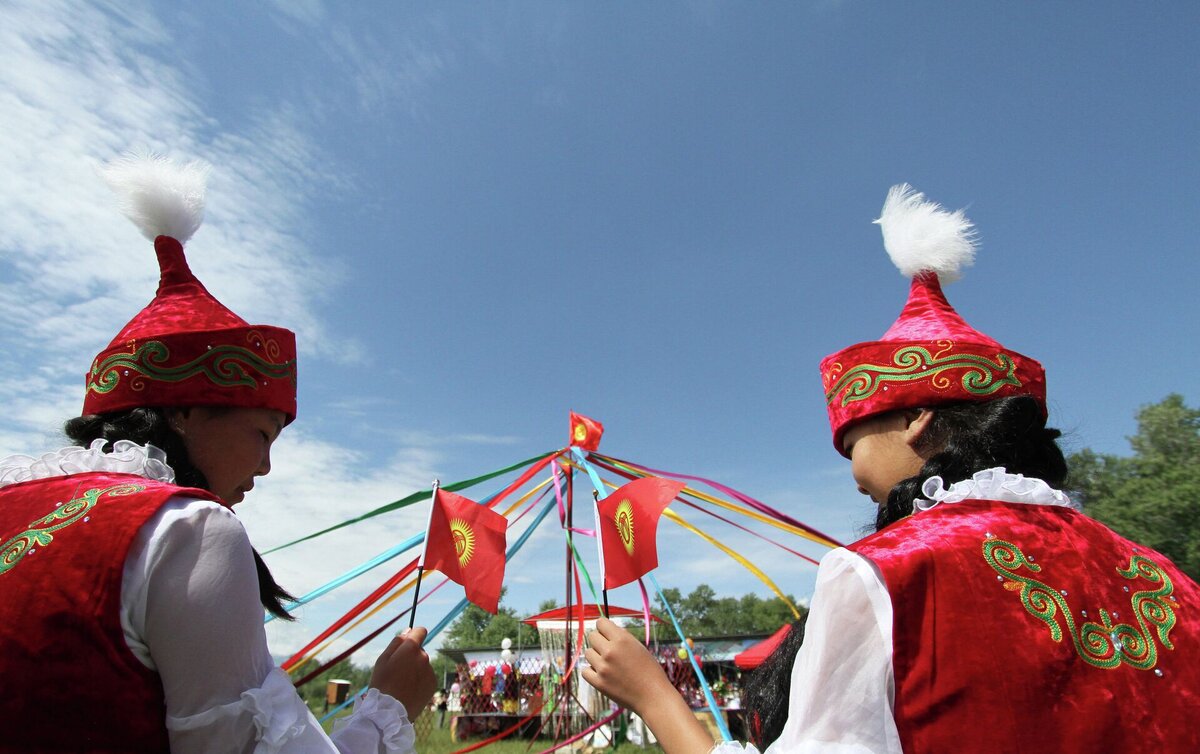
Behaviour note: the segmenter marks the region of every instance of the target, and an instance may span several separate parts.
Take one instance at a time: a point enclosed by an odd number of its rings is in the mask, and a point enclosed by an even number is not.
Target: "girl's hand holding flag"
[[[416,719],[428,704],[436,688],[436,679],[427,653],[422,646],[428,631],[423,627],[417,626],[403,631],[392,640],[377,660],[370,681],[370,686],[393,697],[403,704],[410,722]]]
[[[583,679],[612,700],[638,714],[654,732],[665,754],[704,754],[713,748],[714,742],[704,727],[699,723],[682,697],[668,679],[655,657],[630,633],[610,620],[600,617],[595,630],[588,634],[589,647],[584,654],[588,664],[582,671]]]

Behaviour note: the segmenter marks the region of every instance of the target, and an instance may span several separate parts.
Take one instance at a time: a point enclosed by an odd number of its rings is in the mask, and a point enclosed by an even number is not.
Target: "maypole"
[[[567,469],[565,539],[565,616],[567,631],[564,644],[563,675],[560,679],[553,735],[555,741],[560,740],[560,733],[571,734],[570,718],[571,712],[570,704],[575,698],[572,688],[574,680],[572,657],[573,642],[570,631],[573,603],[573,593],[572,588],[575,572],[572,541],[573,519],[573,470]]]
[[[430,488],[275,548],[282,549],[423,501],[465,507],[447,518],[450,535],[466,524],[477,525],[476,514],[496,517],[496,524],[505,528],[525,519],[526,530],[494,562],[504,564],[513,558],[548,514],[557,509],[565,538],[564,597],[560,626],[554,627],[553,652],[543,640],[544,703],[521,708],[522,722],[463,750],[475,749],[524,729],[531,718],[542,718],[536,734],[548,733],[557,748],[590,735],[612,721],[606,700],[578,681],[587,625],[608,608],[608,590],[636,580],[640,589],[648,646],[654,617],[641,575],[646,575],[669,616],[673,611],[650,571],[658,566],[654,550],[659,516],[682,528],[753,574],[797,613],[787,596],[751,559],[734,550],[735,541],[681,517],[677,511],[694,511],[708,520],[815,564],[816,560],[774,538],[760,524],[823,548],[837,546],[833,539],[751,497],[702,477],[654,469],[597,452],[604,425],[572,412],[569,445],[475,478]],[[484,572],[503,574],[503,565],[467,573],[472,556],[457,545],[443,545],[444,556],[427,564],[421,554],[436,527],[427,523],[426,532],[408,538],[296,601],[305,604],[414,549],[417,555],[282,665],[299,677],[298,686],[375,639],[403,617],[411,621],[417,605],[427,600],[419,578],[435,570],[463,586],[470,601],[488,580]],[[589,483],[596,530],[575,528],[574,486],[577,469],[585,473],[578,480]],[[413,606],[386,620],[360,640],[342,639],[352,631],[364,631],[366,623],[411,589]],[[477,502],[450,493],[516,471],[515,479]],[[576,544],[575,535],[597,538],[600,581],[595,584]],[[428,636],[434,637],[457,617],[469,600],[463,599],[439,620]],[[353,643],[330,663],[312,662],[339,640]],[[720,715],[694,658],[689,657],[715,717]],[[685,649],[690,649],[673,614],[671,622]],[[454,542],[482,542],[465,534]],[[448,583],[445,577],[428,592],[433,593]],[[545,469],[550,475],[542,482],[534,478]],[[512,494],[517,500],[500,505]]]

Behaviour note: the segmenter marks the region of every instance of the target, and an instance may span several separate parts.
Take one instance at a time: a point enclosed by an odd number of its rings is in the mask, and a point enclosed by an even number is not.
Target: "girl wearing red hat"
[[[369,690],[330,740],[268,653],[261,610],[286,618],[287,593],[276,583],[231,510],[271,468],[270,447],[296,414],[296,351],[294,334],[280,327],[250,325],[218,302],[190,272],[182,247],[202,222],[206,167],[149,157],[124,159],[107,167],[105,176],[125,201],[124,210],[153,242],[162,274],[157,295],[94,360],[87,377],[83,415],[66,423],[66,432],[76,446],[36,458],[16,456],[0,460],[0,672],[13,686],[1,708],[5,750],[78,751],[412,752],[414,739],[411,721],[433,695],[434,681],[420,627],[394,639],[376,663]]]
[[[886,249],[901,271],[912,277],[911,295],[900,317],[880,340],[854,345],[822,360],[821,368],[835,449],[849,459],[858,489],[879,504],[876,534],[828,554],[820,564],[802,645],[795,655],[789,682],[776,690],[786,709],[786,722],[764,738],[776,752],[989,752],[1200,751],[1200,730],[1191,719],[1200,702],[1200,588],[1161,554],[1131,542],[1083,515],[1060,489],[1068,471],[1053,430],[1046,427],[1045,378],[1041,365],[970,327],[947,302],[940,287],[974,259],[975,234],[961,211],[949,213],[905,185],[892,188],[880,218]],[[584,678],[644,718],[668,754],[704,754],[714,744],[636,638],[606,620],[591,635]],[[716,751],[757,750],[738,743],[723,743]]]

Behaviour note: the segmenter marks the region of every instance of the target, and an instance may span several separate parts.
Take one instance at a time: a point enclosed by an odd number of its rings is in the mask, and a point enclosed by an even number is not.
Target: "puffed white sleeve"
[[[788,717],[780,737],[768,747],[766,754],[902,754],[893,714],[894,680],[892,665],[892,607],[880,572],[870,561],[841,547],[828,553],[820,563],[802,645],[794,661],[789,692]],[[714,748],[715,754],[736,754],[758,751],[754,746],[727,742]]]
[[[287,674],[276,666],[268,651],[252,550],[244,529],[230,509],[208,501],[175,497],[142,527],[127,557],[123,576],[122,620],[126,641],[134,655],[161,676],[166,704],[166,721],[172,753],[211,752],[296,753],[321,752],[411,754],[415,737],[402,703],[374,689],[356,703],[356,710],[330,739],[294,689]]]

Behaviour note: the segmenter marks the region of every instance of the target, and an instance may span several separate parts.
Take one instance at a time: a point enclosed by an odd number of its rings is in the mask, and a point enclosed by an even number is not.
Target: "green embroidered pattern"
[[[1177,621],[1169,600],[1174,589],[1169,576],[1154,562],[1140,555],[1132,555],[1128,569],[1115,571],[1125,579],[1148,581],[1153,588],[1131,591],[1131,585],[1122,586],[1130,595],[1130,612],[1137,625],[1113,622],[1120,614],[1103,608],[1097,611],[1099,621],[1085,620],[1078,625],[1066,598],[1067,592],[1053,589],[1044,583],[1016,572],[1022,568],[1037,574],[1042,570],[1014,544],[990,537],[983,544],[983,557],[1003,579],[1005,588],[1014,591],[1019,590],[1022,603],[1028,612],[1046,624],[1054,641],[1061,641],[1064,629],[1060,624],[1060,612],[1077,653],[1083,660],[1098,668],[1114,668],[1123,663],[1140,670],[1152,669],[1157,663],[1159,641],[1167,651],[1174,649],[1168,635]],[[1088,610],[1077,613],[1083,618],[1088,618]]]
[[[46,547],[54,540],[53,533],[80,521],[87,521],[89,512],[102,496],[123,496],[143,491],[146,486],[129,483],[88,490],[78,497],[66,503],[60,503],[53,512],[31,523],[27,529],[0,545],[0,575],[14,569],[25,556],[35,554],[37,547]]]
[[[294,359],[279,364],[268,361],[249,349],[231,345],[215,345],[201,356],[186,363],[172,367],[165,366],[170,356],[169,348],[161,341],[148,341],[132,353],[114,354],[94,364],[88,377],[87,391],[104,395],[116,389],[124,376],[130,376],[130,390],[143,390],[142,379],[148,379],[169,382],[179,382],[201,374],[217,385],[223,387],[244,386],[256,389],[257,381],[247,370],[248,366],[270,379],[289,379],[294,385],[296,380]]]
[[[999,353],[994,360],[979,355],[959,353],[941,356],[954,345],[947,340],[943,349],[936,354],[921,346],[909,346],[896,350],[891,365],[861,364],[851,369],[839,378],[827,392],[827,406],[842,392],[841,406],[869,398],[889,382],[907,383],[922,380],[929,380],[938,388],[950,387],[950,379],[942,373],[954,369],[965,370],[961,378],[962,387],[973,395],[990,395],[1005,385],[1019,386],[1022,382],[1015,376],[1016,364],[1007,354]]]

